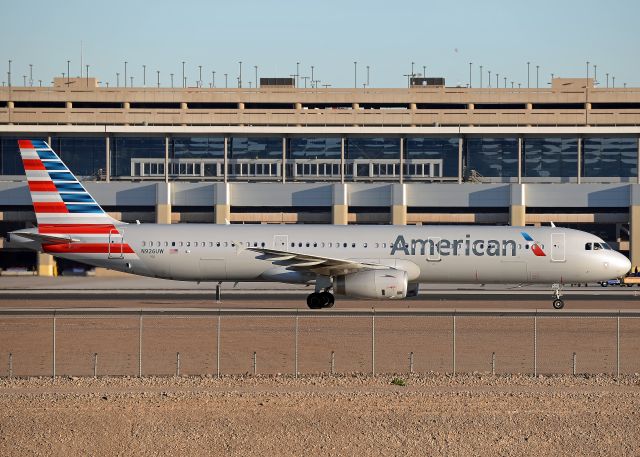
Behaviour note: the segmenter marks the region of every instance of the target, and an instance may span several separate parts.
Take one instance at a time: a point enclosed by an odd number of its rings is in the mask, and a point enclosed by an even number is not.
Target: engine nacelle
[[[336,277],[334,285],[334,290],[336,294],[344,295],[359,298],[382,299],[399,299],[407,297],[408,285],[408,273],[403,270],[386,269],[382,270],[369,270]]]

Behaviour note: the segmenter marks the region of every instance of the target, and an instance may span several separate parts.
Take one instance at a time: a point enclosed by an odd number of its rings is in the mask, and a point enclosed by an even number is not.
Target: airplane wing
[[[320,275],[329,276],[343,275],[360,271],[382,269],[395,269],[392,267],[375,263],[361,262],[293,252],[274,249],[253,247],[246,247],[245,249],[262,254],[264,259],[272,261],[274,264],[284,266],[292,270],[303,270],[312,272]]]
[[[69,244],[75,242],[79,242],[80,240],[72,238],[68,236],[56,235],[41,234],[33,232],[25,232],[15,231],[9,233],[12,235],[19,236],[25,238],[35,241],[45,243],[55,243],[62,244],[60,243]]]

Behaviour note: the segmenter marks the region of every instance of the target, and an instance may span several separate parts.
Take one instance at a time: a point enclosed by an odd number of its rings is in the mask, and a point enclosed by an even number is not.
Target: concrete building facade
[[[99,88],[95,79],[57,79],[52,88],[16,87],[0,89],[0,228],[2,233],[35,223],[16,143],[17,137],[46,139],[107,211],[128,222],[187,223],[252,223],[421,224],[464,223],[521,225],[553,223],[595,232],[631,257],[634,267],[640,264],[640,88],[595,88],[591,79],[557,79],[546,89],[415,87],[404,89],[302,89],[282,86],[255,89],[155,88]],[[5,247],[0,250],[0,267],[19,265],[36,268],[40,274],[54,274],[55,264],[45,256],[34,258]]]

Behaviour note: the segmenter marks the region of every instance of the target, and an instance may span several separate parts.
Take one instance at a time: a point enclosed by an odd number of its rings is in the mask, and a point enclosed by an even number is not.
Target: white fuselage
[[[118,248],[103,254],[55,253],[61,256],[95,265],[147,276],[188,281],[275,281],[297,283],[313,283],[318,277],[314,274],[290,268],[246,247],[269,248],[296,253],[382,264],[407,271],[410,283],[565,283],[599,281],[624,275],[629,269],[628,258],[610,249],[586,249],[587,243],[604,243],[598,237],[581,231],[553,227],[423,226],[345,226],[323,225],[248,225],[178,224],[174,225],[132,224],[118,226],[122,239],[108,241],[130,246],[133,252],[127,253]]]

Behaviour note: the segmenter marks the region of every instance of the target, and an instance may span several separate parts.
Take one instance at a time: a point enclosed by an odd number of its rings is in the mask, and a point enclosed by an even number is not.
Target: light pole
[[[527,62],[527,88],[530,88],[530,62]]]
[[[488,70],[488,87],[491,88],[491,72],[492,71]]]
[[[606,73],[606,87],[609,88],[609,73]]]
[[[89,72],[89,68],[91,66],[88,64],[84,65],[86,66],[86,86],[88,87]]]
[[[427,79],[426,78],[426,66],[423,65],[423,78]]]
[[[357,88],[357,61],[354,61],[354,88]]]
[[[119,72],[116,72],[117,82],[117,86],[119,89]]]
[[[300,62],[296,62],[296,87],[299,87],[299,68]]]
[[[7,84],[8,82],[8,87],[11,87],[11,66],[12,60],[8,60],[8,79]]]
[[[595,64],[593,65],[594,69],[594,87],[597,83],[597,65]]]
[[[143,64],[143,87],[146,87],[146,66],[147,65]]]
[[[536,65],[536,87],[538,90],[539,86],[539,65]]]
[[[586,77],[587,81],[585,83],[585,89],[588,84],[589,74],[589,68],[590,62],[588,61],[586,61]]]
[[[240,88],[242,88],[242,61],[239,61],[239,69],[238,86]]]
[[[480,88],[484,87],[483,86],[483,65],[480,65],[480,74],[479,72],[480,80]]]
[[[127,86],[127,61],[125,61],[124,64],[124,83],[125,89]]]
[[[202,88],[202,67],[203,66],[199,65],[199,80],[198,87]]]
[[[469,62],[469,88],[473,87],[472,86],[472,62]]]
[[[612,88],[615,88],[615,75],[612,75]]]
[[[33,85],[33,74],[32,72],[33,64],[29,64],[30,71],[29,72],[29,81],[31,88]]]
[[[311,69],[311,78],[312,88],[314,85],[314,67],[312,64]],[[316,87],[317,89],[317,86]]]
[[[27,86],[26,79],[26,75],[23,75],[23,87],[26,87]]]
[[[159,89],[160,85],[160,72],[161,71],[157,70],[157,86]]]
[[[366,66],[367,72],[367,80],[366,84],[368,88],[370,84],[370,66],[368,65]]]
[[[504,88],[507,88],[507,77],[502,78],[504,79]]]
[[[228,74],[226,73],[224,74],[225,78],[225,88],[228,88]]]
[[[499,88],[499,73],[496,73],[496,88]]]
[[[130,76],[130,88],[133,88],[133,83],[134,77],[132,76]]]
[[[70,60],[67,60],[67,88],[69,88],[70,82],[70,77],[69,79],[70,71]]]
[[[182,78],[183,88],[185,88],[185,61],[182,61]]]
[[[254,65],[255,75],[255,79],[254,86],[257,90],[258,86],[258,66],[256,65]]]
[[[215,88],[215,71],[212,71],[212,88]]]
[[[307,88],[307,80],[311,77],[307,76],[301,76],[301,77],[304,81],[304,88]]]
[[[415,62],[411,62],[411,77],[413,78],[415,74],[414,72],[414,68]]]
[[[174,73],[170,73],[171,88],[174,88]]]

